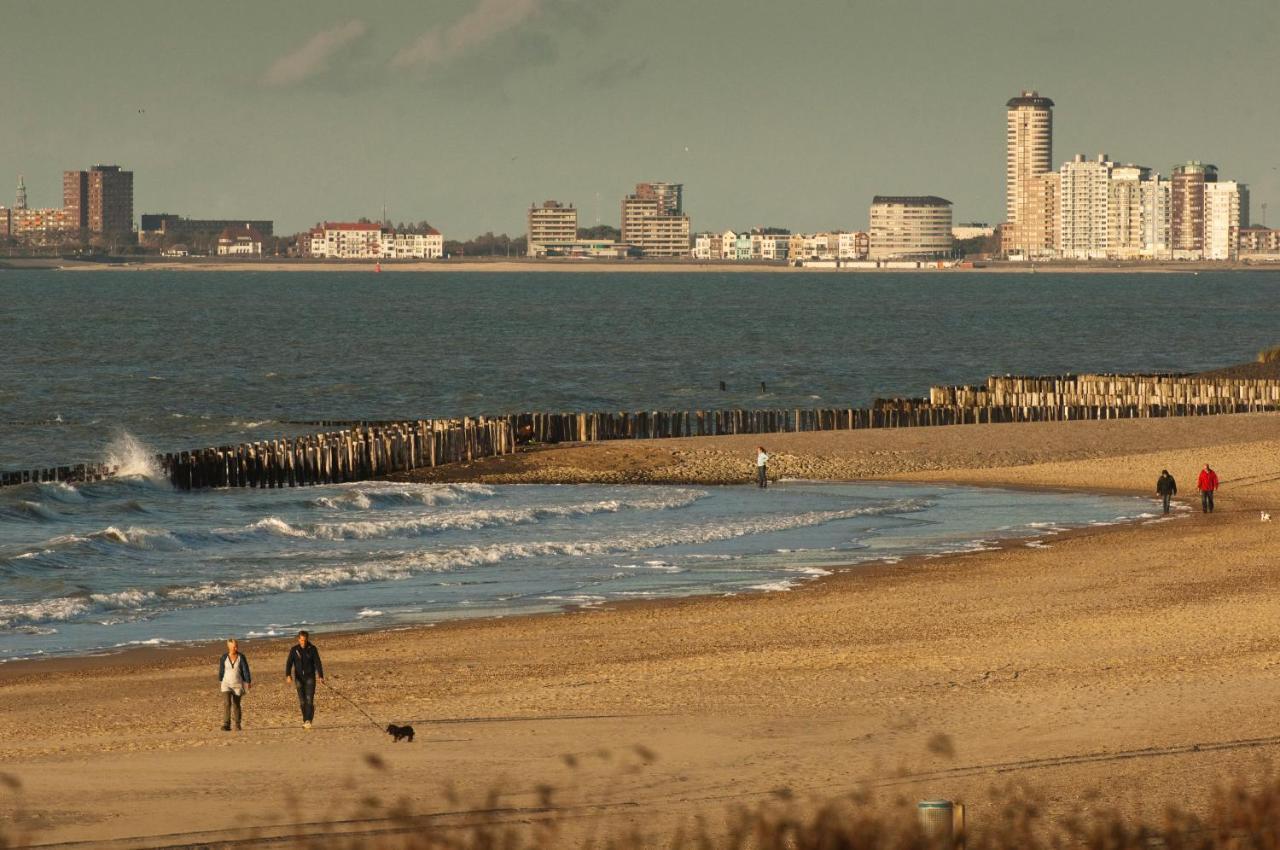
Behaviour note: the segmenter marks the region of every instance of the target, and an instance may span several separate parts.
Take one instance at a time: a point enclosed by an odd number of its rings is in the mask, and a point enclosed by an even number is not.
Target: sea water
[[[590,608],[622,600],[785,591],[843,566],[982,549],[1009,538],[1036,542],[1061,529],[1151,516],[1152,503],[1144,499],[923,485],[786,482],[770,487],[419,484],[375,482],[294,489],[181,492],[143,474],[87,485],[44,484],[0,489],[0,659],[93,651],[144,644],[285,635],[302,626],[321,629],[374,629],[476,617]]]
[[[981,382],[988,374],[1209,369],[1247,360],[1278,341],[1274,318],[1280,292],[1280,271],[1184,274],[790,273],[476,273],[57,271],[0,271],[0,470],[101,461],[122,429],[154,451],[182,450],[315,430],[297,420],[394,419],[554,411],[866,406],[875,396],[923,396],[931,384]]]

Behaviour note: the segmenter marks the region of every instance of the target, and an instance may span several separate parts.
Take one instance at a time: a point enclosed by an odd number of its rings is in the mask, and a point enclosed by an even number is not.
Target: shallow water
[[[930,384],[982,381],[988,374],[1203,369],[1239,362],[1275,343],[1280,272],[1173,274],[652,274],[260,272],[76,272],[0,270],[0,470],[105,460],[118,431],[128,431],[153,450],[186,449],[307,430],[286,420],[410,418],[542,410],[613,410],[866,405],[874,396],[922,395]]]
[[[373,483],[285,490],[229,490],[183,493],[143,477],[80,486],[40,485],[0,490],[0,659],[176,641],[286,634],[300,626],[367,628],[599,605],[614,600],[786,590],[841,565],[984,548],[996,539],[1040,536],[1071,527],[1149,516],[1151,502],[1140,499],[933,486],[788,482],[763,491],[753,487],[450,485]]]

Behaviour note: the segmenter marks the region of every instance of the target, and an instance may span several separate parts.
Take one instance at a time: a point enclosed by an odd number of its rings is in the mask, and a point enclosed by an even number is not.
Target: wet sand
[[[136,836],[176,834],[207,841],[229,829],[351,819],[362,798],[401,799],[449,824],[467,819],[491,787],[507,789],[498,818],[537,819],[543,782],[558,788],[575,830],[616,822],[658,830],[789,788],[804,797],[837,795],[868,783],[883,793],[965,799],[972,818],[993,817],[989,788],[1014,779],[1038,789],[1051,818],[1102,806],[1159,813],[1168,802],[1202,806],[1215,780],[1256,775],[1280,749],[1276,679],[1280,671],[1280,573],[1274,566],[1280,524],[1259,522],[1261,509],[1280,508],[1280,418],[1261,416],[1012,425],[770,436],[775,473],[798,477],[902,479],[1149,494],[1161,467],[1171,468],[1189,502],[1197,468],[1211,460],[1225,482],[1216,515],[1181,510],[1178,518],[1046,538],[1043,545],[859,568],[783,593],[661,602],[358,635],[317,635],[331,682],[381,723],[411,722],[420,736],[414,744],[394,744],[336,691],[320,688],[316,729],[300,729],[294,697],[280,678],[287,641],[246,642],[257,685],[245,700],[246,732],[219,732],[215,647],[135,651],[113,657],[0,664],[0,769],[23,782],[20,798],[5,798],[0,814],[13,815],[18,799],[40,842],[87,841],[89,846],[149,846]],[[471,480],[744,481],[756,437],[565,446],[457,469],[449,474]],[[365,812],[345,829],[381,829],[379,812]],[[460,796],[451,803],[439,791],[449,780]]]

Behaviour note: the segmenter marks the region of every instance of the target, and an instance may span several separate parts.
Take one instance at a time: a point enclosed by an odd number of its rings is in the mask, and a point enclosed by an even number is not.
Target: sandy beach
[[[287,641],[246,641],[256,686],[245,700],[246,732],[220,732],[215,646],[134,650],[120,655],[0,664],[0,761],[22,790],[0,796],[0,815],[34,829],[32,841],[98,847],[171,846],[294,829],[378,830],[388,822],[362,799],[401,800],[440,825],[463,823],[483,808],[519,823],[540,818],[547,784],[581,832],[621,824],[659,831],[788,789],[803,797],[825,798],[868,786],[884,794],[964,799],[974,820],[995,816],[990,790],[1012,780],[1037,790],[1051,819],[1102,807],[1156,814],[1169,803],[1202,806],[1215,781],[1258,776],[1280,749],[1280,716],[1274,698],[1280,663],[1280,576],[1274,568],[1278,524],[1260,522],[1260,511],[1280,507],[1280,437],[1273,414],[1227,417],[975,426],[768,436],[776,474],[786,477],[915,480],[1150,495],[1161,467],[1177,475],[1184,505],[1192,502],[1196,470],[1211,461],[1224,481],[1217,514],[1181,509],[1176,518],[1089,530],[967,555],[872,566],[841,572],[790,592],[624,605],[562,614],[452,623],[403,631],[316,636],[333,690],[320,689],[315,730],[299,729],[293,692],[281,680]],[[433,472],[419,480],[746,482],[755,436],[559,447]],[[339,691],[381,722],[413,723],[417,742],[393,745]],[[495,804],[484,799],[493,787],[507,792]]]

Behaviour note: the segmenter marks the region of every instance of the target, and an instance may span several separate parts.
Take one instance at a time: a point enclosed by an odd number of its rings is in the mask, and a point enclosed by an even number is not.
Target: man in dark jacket
[[[295,684],[301,710],[304,728],[311,729],[314,715],[314,697],[317,679],[323,683],[324,679],[322,663],[318,649],[309,640],[309,633],[304,630],[298,632],[298,642],[290,650],[285,668],[286,681]]]
[[[1176,495],[1177,491],[1176,481],[1166,468],[1162,472],[1156,484],[1156,493],[1162,497],[1164,515],[1170,514],[1170,503],[1172,496]]]

